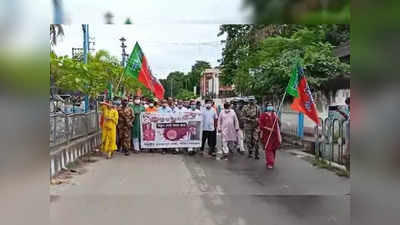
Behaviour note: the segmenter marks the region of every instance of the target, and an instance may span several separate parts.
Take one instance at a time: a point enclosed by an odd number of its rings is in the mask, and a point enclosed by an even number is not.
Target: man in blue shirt
[[[203,128],[202,145],[200,151],[203,152],[205,143],[207,139],[209,150],[208,154],[213,156],[214,158],[216,155],[215,149],[216,143],[216,122],[218,118],[216,111],[214,108],[212,108],[211,100],[206,100],[205,108],[202,112],[203,116]]]
[[[167,100],[163,99],[165,100],[162,100],[161,105],[158,109],[158,113],[172,113],[172,111],[168,104]],[[166,154],[167,152],[167,148],[163,148],[161,152],[162,154]]]
[[[158,108],[158,112],[161,113],[172,113],[172,111],[170,107],[169,108],[167,100],[163,99],[165,100],[162,100],[162,104],[161,107]]]

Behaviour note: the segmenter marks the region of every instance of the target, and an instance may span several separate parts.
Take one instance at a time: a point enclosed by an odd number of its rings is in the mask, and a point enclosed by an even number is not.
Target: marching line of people
[[[117,151],[129,156],[130,152],[138,153],[144,151],[140,146],[140,114],[144,112],[149,113],[166,113],[197,112],[202,114],[203,124],[201,147],[197,149],[193,148],[180,149],[176,148],[163,148],[159,150],[163,154],[167,154],[169,151],[176,154],[186,151],[189,155],[204,154],[206,141],[208,146],[208,155],[219,160],[228,160],[229,153],[237,152],[243,156],[247,150],[249,159],[259,160],[260,156],[259,147],[261,142],[266,158],[266,167],[270,169],[274,167],[276,155],[276,151],[282,142],[282,138],[280,132],[280,121],[272,105],[268,104],[261,109],[256,103],[256,99],[251,99],[249,103],[243,101],[239,102],[225,102],[222,109],[216,107],[215,103],[210,99],[205,101],[203,106],[200,101],[190,100],[192,101],[174,100],[171,98],[163,99],[159,107],[157,99],[151,100],[144,100],[137,96],[132,99],[124,99],[119,103],[118,101],[101,103],[102,116],[101,118],[102,138],[101,150],[106,153],[108,159],[112,158],[114,152]],[[221,135],[221,141],[222,145],[217,149],[217,135]],[[157,149],[145,149],[149,152],[153,152]],[[266,146],[269,135],[271,136],[267,146]],[[279,121],[272,127],[275,120]]]

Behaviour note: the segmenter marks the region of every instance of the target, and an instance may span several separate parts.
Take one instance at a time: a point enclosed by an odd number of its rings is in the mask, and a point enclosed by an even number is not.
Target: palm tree
[[[57,44],[57,38],[64,35],[64,30],[62,25],[60,24],[51,24],[50,27],[50,42],[53,46]]]

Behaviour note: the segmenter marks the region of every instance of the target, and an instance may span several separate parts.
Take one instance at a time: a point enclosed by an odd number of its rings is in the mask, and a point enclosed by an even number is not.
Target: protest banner
[[[149,148],[153,149],[160,148],[192,148],[201,147],[202,133],[202,114],[197,112],[184,112],[180,113],[141,113],[141,148]]]

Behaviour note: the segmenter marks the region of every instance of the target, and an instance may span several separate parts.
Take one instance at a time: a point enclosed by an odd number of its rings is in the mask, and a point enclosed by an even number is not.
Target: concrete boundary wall
[[[67,165],[75,161],[79,158],[86,155],[91,152],[97,147],[101,145],[101,132],[99,131],[86,137],[80,138],[71,142],[67,145],[61,146],[55,149],[50,152],[50,179],[56,175],[63,169],[67,169]]]

